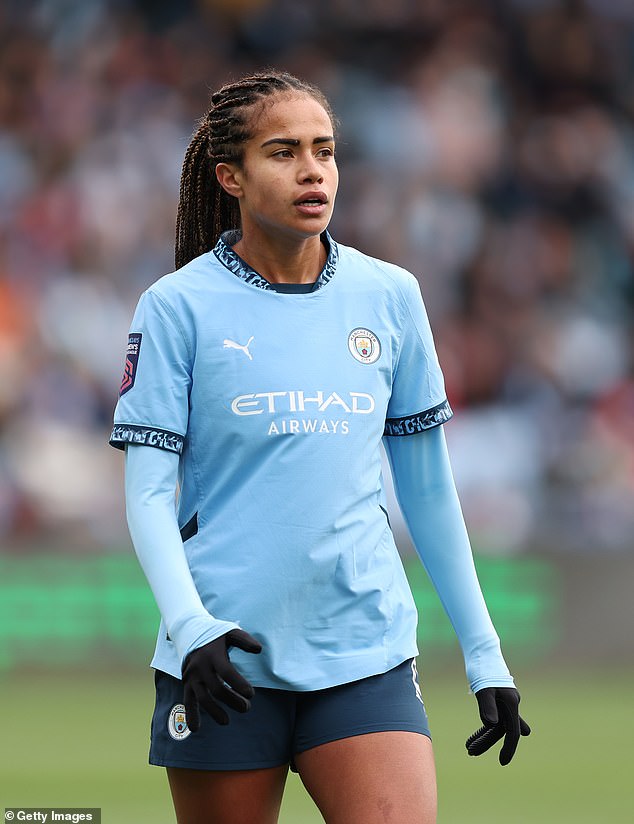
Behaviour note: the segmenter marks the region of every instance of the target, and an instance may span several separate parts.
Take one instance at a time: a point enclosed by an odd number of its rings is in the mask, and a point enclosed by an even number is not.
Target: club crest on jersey
[[[381,352],[381,345],[379,340],[375,334],[366,328],[355,328],[350,333],[348,339],[348,348],[353,357],[358,361],[365,364],[370,364],[374,363],[379,359]]]
[[[168,720],[168,731],[171,737],[178,741],[183,740],[189,736],[191,732],[187,724],[184,704],[177,704],[172,707]]]
[[[134,386],[139,356],[142,337],[142,333],[131,333],[128,338],[128,345],[126,354],[126,358],[123,377],[120,389],[119,395],[122,396]]]

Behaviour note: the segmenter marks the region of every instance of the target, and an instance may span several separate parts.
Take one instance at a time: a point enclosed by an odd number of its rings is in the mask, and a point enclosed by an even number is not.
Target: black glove
[[[204,708],[218,724],[225,725],[229,723],[229,718],[226,712],[216,701],[220,701],[238,712],[245,713],[250,707],[250,699],[254,694],[254,689],[232,665],[228,656],[228,647],[235,646],[249,653],[261,653],[262,645],[246,632],[239,629],[234,629],[201,647],[194,650],[186,657],[183,668],[184,702],[188,728],[195,733],[200,727],[200,706]]]
[[[515,688],[503,687],[488,687],[476,692],[480,715],[484,725],[467,739],[466,746],[469,755],[478,756],[485,752],[500,739],[505,738],[500,752],[499,759],[501,765],[507,765],[513,757],[521,736],[528,736],[531,731],[529,726],[519,715],[518,709],[521,696]]]

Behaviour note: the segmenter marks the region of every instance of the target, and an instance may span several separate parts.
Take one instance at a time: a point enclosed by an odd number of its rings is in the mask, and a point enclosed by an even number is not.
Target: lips
[[[299,206],[319,206],[328,202],[328,197],[324,192],[319,191],[315,192],[309,192],[302,195],[294,201],[294,205]]]

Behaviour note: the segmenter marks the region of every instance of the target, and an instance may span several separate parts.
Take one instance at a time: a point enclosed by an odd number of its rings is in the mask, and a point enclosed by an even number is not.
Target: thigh
[[[168,768],[167,773],[178,824],[277,824],[287,772],[287,766],[273,768],[237,771],[217,771]]]
[[[227,725],[219,725],[205,711],[201,711],[200,728],[195,734],[188,729],[184,704],[182,682],[162,672],[156,672],[156,702],[151,728],[150,763],[163,767],[178,768],[195,772],[200,770],[241,772],[263,770],[288,765],[292,752],[292,732],[295,709],[295,698],[293,694],[278,690],[257,688],[249,712],[242,714],[227,708],[230,721]]]
[[[404,731],[386,731],[361,735],[329,742],[297,754],[295,762],[302,781],[324,817],[326,824],[428,824],[435,824],[437,802],[435,768],[431,740],[425,735]]]
[[[333,741],[376,732],[395,731],[418,733],[431,737],[427,716],[418,680],[415,659],[403,662],[387,672],[330,688],[298,695],[293,740],[293,755]]]
[[[291,753],[292,725],[295,709],[295,696],[282,691],[257,688],[250,710],[244,714],[227,709],[231,721],[226,725],[218,725],[206,712],[202,711],[200,729],[194,734],[188,728],[181,681],[161,672],[156,672],[156,702],[151,731],[150,763],[166,767],[178,824],[273,824],[277,821]]]

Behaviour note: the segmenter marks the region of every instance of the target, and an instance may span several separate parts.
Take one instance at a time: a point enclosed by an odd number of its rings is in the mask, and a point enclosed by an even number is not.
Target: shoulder
[[[150,295],[170,305],[174,305],[184,298],[200,293],[200,289],[209,289],[215,281],[211,274],[214,269],[221,268],[212,252],[207,252],[195,258],[184,266],[159,278],[148,287],[145,294]]]
[[[358,280],[360,287],[391,294],[394,299],[407,303],[419,289],[417,278],[409,271],[398,265],[366,254],[355,248],[338,243],[339,263],[347,277],[352,277]]]
[[[139,306],[144,308],[145,313],[155,313],[160,316],[171,318],[173,323],[191,331],[200,321],[206,315],[218,305],[217,298],[223,287],[223,270],[212,251],[199,256],[180,268],[159,278],[146,289],[139,301]]]
[[[187,341],[192,341],[201,318],[215,303],[211,294],[217,281],[217,273],[213,271],[215,258],[211,253],[205,253],[179,269],[160,277],[145,290],[139,299],[135,313],[135,324],[153,330],[153,334],[158,337],[171,334],[172,330],[178,330]]]

